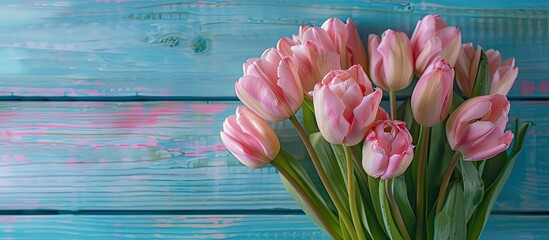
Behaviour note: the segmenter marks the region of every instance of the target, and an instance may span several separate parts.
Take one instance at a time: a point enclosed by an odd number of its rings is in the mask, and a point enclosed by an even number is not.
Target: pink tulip
[[[304,44],[310,41],[326,51],[334,52],[338,54],[340,59],[340,67],[336,69],[347,69],[353,65],[360,64],[365,69],[368,67],[367,62],[367,56],[360,37],[355,25],[349,17],[345,24],[339,18],[330,18],[323,23],[321,27],[310,27],[306,25],[302,25],[300,28],[300,33],[298,39]]]
[[[272,48],[265,51],[260,58],[250,59],[243,64],[244,74],[235,85],[236,94],[243,103],[264,119],[272,121],[281,121],[287,119],[294,114],[301,106],[303,99],[303,93],[296,67],[290,58],[284,56],[277,50]]]
[[[415,72],[417,76],[420,76],[431,62],[437,57],[441,57],[447,60],[450,66],[454,66],[458,57],[461,45],[461,34],[459,29],[455,27],[448,27],[439,15],[427,15],[421,20],[417,24],[411,39],[412,49],[415,62]]]
[[[321,82],[325,75],[333,69],[339,69],[340,65],[339,60],[339,56],[334,52],[328,51],[310,42],[300,45],[292,46],[291,50],[293,53],[292,58],[297,67],[299,76],[304,94],[309,97],[308,92],[313,90],[314,86],[318,83]]]
[[[405,123],[397,120],[393,121],[387,120],[385,121],[377,121],[370,131],[367,134],[362,150],[363,156],[362,163],[363,167],[367,174],[375,178],[390,179],[399,176],[404,173],[412,161],[414,153],[413,154],[412,136],[406,128]]]
[[[508,120],[508,115],[510,108],[510,103],[504,95],[494,94],[492,95],[474,97],[466,101],[454,111],[448,120],[446,127],[446,132],[449,143],[452,149],[458,151],[463,155],[463,159],[469,161],[474,161],[487,159],[491,158],[504,151],[508,148],[513,138],[511,131],[504,131]]]
[[[412,80],[414,70],[412,52],[410,41],[405,33],[394,31],[389,29],[384,32],[381,39],[375,34],[370,34],[368,41],[368,48],[370,64],[370,75],[374,83],[385,91],[399,91],[409,86]]]
[[[345,144],[349,146],[355,145],[364,139],[366,133],[373,123],[376,118],[382,96],[382,89],[373,89],[370,81],[360,66],[361,65],[355,65],[347,70],[334,70],[327,74],[321,83],[317,84],[311,93],[315,110],[317,123],[321,133],[327,141],[336,144]]]
[[[337,52],[340,56],[341,68],[346,69],[354,65],[359,64],[365,69],[367,68],[367,56],[363,45],[355,25],[349,17],[345,24],[338,18],[330,18],[323,23],[321,27],[327,32],[335,47]]]
[[[490,94],[498,94],[505,95],[509,92],[515,81],[518,75],[519,70],[515,65],[515,59],[512,57],[503,62],[502,63],[500,52],[496,50],[490,49],[485,52],[488,59],[490,67],[491,82],[490,89]]]
[[[298,38],[301,42],[301,44],[306,44],[304,43],[310,42],[316,45],[325,51],[332,52],[339,54],[336,47],[332,41],[328,33],[322,28],[317,26],[313,27],[308,27],[310,26],[303,25],[300,30],[300,34]]]
[[[280,149],[280,143],[274,131],[268,123],[248,108],[239,106],[236,110],[236,115],[232,115],[226,118],[223,124],[223,129],[220,133],[221,140],[225,146],[241,163],[251,168],[260,168],[270,163],[277,155]]]
[[[458,58],[455,68],[458,86],[463,93],[467,97],[471,97],[473,89],[475,83],[479,65],[482,48],[479,46],[475,49],[471,43],[461,45],[461,51]]]
[[[453,97],[453,88],[454,71],[444,59],[438,58],[431,64],[429,66],[419,80],[412,94],[411,101],[411,105],[414,118],[421,126],[432,127],[445,119],[449,111]]]

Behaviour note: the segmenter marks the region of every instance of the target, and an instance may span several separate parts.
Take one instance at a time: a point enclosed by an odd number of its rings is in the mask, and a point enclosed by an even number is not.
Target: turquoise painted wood
[[[128,215],[124,216],[92,215],[81,216],[67,215],[59,215],[57,216],[0,216],[0,240],[53,240],[66,239],[79,240],[146,239],[240,239],[248,240],[294,239],[330,239],[322,232],[304,215],[162,215]],[[496,215],[489,220],[481,239],[486,240],[512,239],[517,240],[537,240],[549,238],[549,231],[546,224],[549,220],[548,216],[528,216]]]
[[[151,1],[83,0],[65,1],[5,0],[0,3],[0,96],[207,96],[234,96],[234,83],[241,75],[241,64],[248,58],[259,56],[264,49],[274,46],[279,38],[297,33],[299,24],[320,24],[329,17],[354,18],[364,41],[369,33],[380,33],[387,28],[399,29],[411,34],[418,19],[429,13],[440,13],[448,23],[460,27],[464,41],[472,41],[486,48],[500,49],[504,57],[515,56],[520,70],[519,80],[509,96],[522,97],[549,97],[548,58],[544,53],[549,47],[549,1],[499,1],[495,4],[475,1],[425,0],[395,1],[286,1],[272,0],[256,2],[251,0],[231,1],[222,0],[197,2],[189,1],[178,2],[165,0]]]
[[[271,167],[255,170],[244,167],[225,150],[218,136],[224,118],[234,113],[237,102],[141,102],[8,102],[0,102],[0,210],[34,209],[73,210],[189,210],[238,209],[269,210],[298,208],[285,191],[275,170]],[[549,165],[544,160],[549,153],[549,116],[540,116],[538,112],[549,112],[549,101],[512,101],[511,121],[520,116],[522,121],[533,121],[537,124],[532,127],[524,142],[525,150],[520,156],[510,180],[496,205],[496,210],[517,212],[549,211],[549,177],[545,172],[549,171]],[[303,159],[305,154],[298,138],[288,122],[274,124],[284,145]]]
[[[482,239],[549,239],[549,165],[546,160],[549,155],[549,65],[549,1],[538,0],[483,2],[476,0],[345,1],[285,0],[210,0],[206,1],[132,0],[61,1],[3,0],[0,4],[0,173],[0,240],[100,239],[328,239],[298,208],[285,191],[273,167],[254,170],[243,167],[223,147],[218,136],[223,118],[233,113],[238,101],[207,101],[220,98],[234,100],[234,83],[241,74],[241,64],[248,58],[257,56],[281,37],[296,34],[299,24],[319,25],[328,17],[353,18],[364,40],[369,33],[380,33],[388,27],[411,33],[418,19],[429,13],[438,13],[450,24],[460,27],[464,41],[472,41],[486,48],[498,48],[505,57],[515,56],[521,74],[509,95],[512,100],[511,123],[515,119],[536,122],[526,136],[524,152],[520,156],[509,181],[497,202]],[[285,146],[302,159],[306,157],[293,130],[287,122],[273,124]],[[157,96],[183,100],[196,97],[201,101],[149,101]],[[62,98],[17,98],[22,96]],[[119,102],[132,99],[136,102]]]

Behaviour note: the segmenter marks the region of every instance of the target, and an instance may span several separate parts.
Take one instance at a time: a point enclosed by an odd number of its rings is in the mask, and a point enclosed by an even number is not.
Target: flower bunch
[[[353,22],[349,18],[345,23],[337,18],[328,19],[320,27],[302,25],[297,36],[279,39],[276,48],[267,49],[259,58],[248,59],[243,66],[243,75],[235,84],[236,94],[245,106],[237,107],[236,114],[225,119],[221,138],[228,150],[247,167],[258,168],[271,164],[279,171],[283,184],[309,217],[335,239],[478,239],[496,199],[509,175],[529,124],[516,127],[515,134],[506,129],[510,105],[506,97],[518,74],[513,57],[502,62],[500,52],[492,49],[485,51],[480,47],[462,43],[460,29],[446,24],[439,15],[428,15],[419,21],[411,37],[404,32],[388,29],[380,36],[370,34],[365,48]],[[282,147],[274,131],[268,123],[288,120],[294,125],[310,158],[298,161]],[[320,183],[313,182],[311,172],[304,169],[302,162],[311,160]],[[413,88],[411,96],[398,104],[397,92],[409,93],[408,88]],[[381,105],[384,92],[389,94],[389,114]],[[506,152],[515,137],[514,149]],[[460,91],[454,92],[454,80]]]

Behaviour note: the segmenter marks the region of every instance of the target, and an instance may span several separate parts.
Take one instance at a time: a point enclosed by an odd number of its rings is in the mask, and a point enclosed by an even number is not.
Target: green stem
[[[456,151],[454,154],[452,159],[443,176],[443,179],[440,187],[437,204],[436,211],[436,213],[440,212],[443,207],[446,200],[446,194],[450,179],[453,172],[455,168],[460,157],[460,152]]]
[[[285,165],[278,162],[278,157],[274,160],[270,162],[284,177],[293,187],[298,193],[304,201],[310,208],[315,216],[320,222],[322,226],[333,239],[339,239],[341,238],[334,229],[332,225],[328,223],[326,217],[322,213],[318,206],[304,188],[301,184],[299,184],[297,180],[293,178],[291,174],[287,171]],[[282,158],[281,161],[285,161]],[[298,181],[302,183],[304,181]]]
[[[294,126],[304,144],[306,149],[309,154],[311,159],[320,179],[335,207],[337,211],[340,218],[342,218],[344,224],[352,239],[358,239],[354,230],[352,222],[349,217],[348,214],[342,204],[335,191],[330,183],[326,173],[324,169],[319,160],[318,156],[315,151],[309,139],[304,130],[299,123],[295,116],[291,116],[290,119],[291,122]]]
[[[389,202],[391,206],[393,215],[396,220],[397,226],[404,240],[411,240],[411,238],[408,232],[400,211],[393,194],[392,181],[392,179],[389,179],[385,181],[386,194]]]
[[[349,198],[349,206],[351,214],[355,229],[359,239],[366,239],[366,236],[362,226],[360,217],[358,213],[357,205],[356,200],[356,181],[354,173],[352,155],[350,147],[346,146],[343,146],[345,154],[347,165],[346,164],[347,170],[347,187]]]
[[[390,106],[391,118],[392,120],[396,120],[397,118],[397,105],[396,92],[394,91],[390,91],[389,95],[390,97]]]
[[[430,127],[421,126],[421,136],[420,140],[421,146],[418,165],[417,184],[417,190],[416,213],[417,217],[416,230],[416,239],[420,240],[423,239],[425,212],[425,201],[424,203],[425,195],[425,171],[427,158],[427,154],[429,145],[429,139]]]

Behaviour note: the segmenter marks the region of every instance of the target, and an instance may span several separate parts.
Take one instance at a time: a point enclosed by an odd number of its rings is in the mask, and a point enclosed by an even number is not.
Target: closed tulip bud
[[[454,75],[454,71],[444,59],[438,58],[429,66],[419,80],[412,94],[411,101],[411,106],[414,118],[421,126],[432,127],[443,121],[446,117],[449,111],[453,97],[453,91],[452,91]]]
[[[518,75],[519,68],[515,66],[515,59],[512,57],[503,62],[502,63],[500,52],[496,50],[490,49],[485,52],[488,59],[490,67],[491,82],[490,87],[490,94],[497,94],[506,95],[509,91],[513,85]]]
[[[377,121],[367,135],[362,150],[363,155],[362,164],[366,173],[374,178],[389,179],[399,176],[404,173],[410,164],[414,155],[411,135],[405,126],[405,122],[396,120],[394,121],[387,120],[383,121]]]
[[[350,146],[355,145],[362,141],[376,118],[382,96],[382,92],[379,88],[374,91],[370,81],[360,66],[361,65],[355,65],[347,70],[333,70],[323,79],[321,83],[317,84],[311,93],[315,110],[316,119],[320,132],[328,142],[335,144],[344,144]]]
[[[236,82],[235,87],[236,93],[239,99],[248,107],[264,119],[272,121],[281,121],[287,119],[294,114],[300,108],[303,101],[303,92],[296,67],[290,58],[284,56],[277,50],[272,48],[265,51],[260,58],[250,59],[244,63],[244,75]]]
[[[506,150],[509,146],[513,138],[513,134],[509,131],[504,131],[508,120],[508,115],[510,108],[510,103],[504,95],[495,94],[491,95],[474,97],[466,101],[455,110],[449,118],[446,127],[446,132],[449,144],[453,150],[459,151],[462,155],[464,160],[469,161],[473,161],[489,159]]]
[[[333,69],[339,69],[340,65],[339,60],[339,56],[334,52],[322,48],[310,42],[308,42],[302,45],[296,45],[291,47],[291,51],[293,52],[292,59],[297,67],[298,73],[304,94],[304,95],[308,97],[308,92],[312,91],[316,83],[321,82],[325,75]]]
[[[221,139],[226,148],[243,164],[251,168],[260,168],[270,163],[277,155],[280,149],[280,143],[274,131],[268,123],[249,109],[245,107],[237,107],[236,114],[227,117],[223,124],[223,131],[220,132]]]
[[[386,91],[399,91],[409,86],[412,80],[414,70],[412,52],[410,41],[405,33],[394,31],[389,29],[384,32],[381,39],[375,34],[370,34],[368,41],[368,47],[370,66],[370,77],[375,84]]]
[[[345,24],[338,18],[330,18],[323,23],[321,27],[327,32],[335,47],[337,52],[340,56],[341,69],[346,69],[354,65],[359,64],[365,69],[367,68],[367,56],[363,45],[355,25],[349,17]]]
[[[461,46],[461,33],[459,29],[455,27],[449,27],[439,15],[427,15],[421,20],[417,24],[411,39],[412,48],[415,65],[415,72],[417,76],[421,76],[429,64],[437,57],[442,57],[453,67],[457,60]]]
[[[479,46],[475,49],[471,43],[461,45],[461,51],[456,64],[455,69],[457,81],[458,86],[462,92],[466,97],[471,97],[473,89],[475,83],[479,65],[482,48]]]

